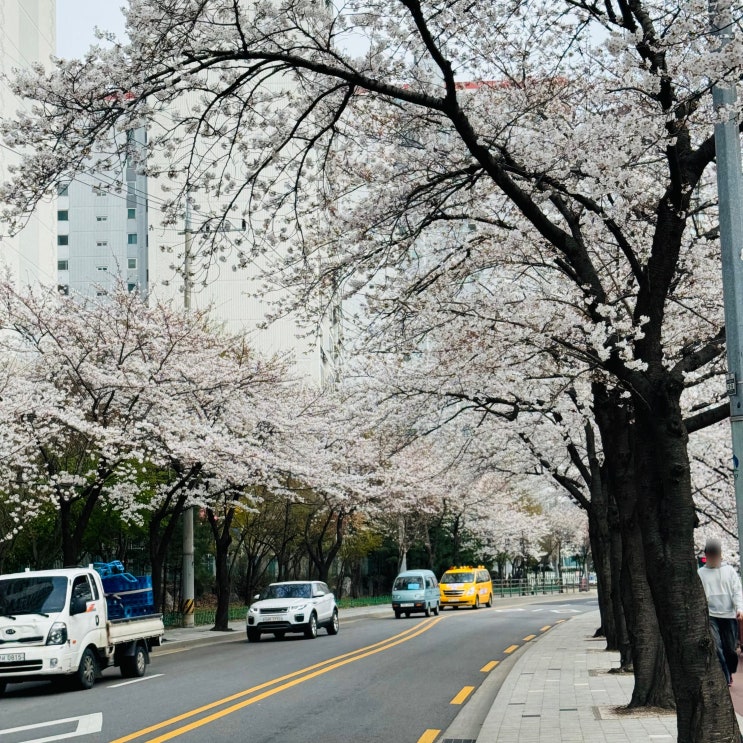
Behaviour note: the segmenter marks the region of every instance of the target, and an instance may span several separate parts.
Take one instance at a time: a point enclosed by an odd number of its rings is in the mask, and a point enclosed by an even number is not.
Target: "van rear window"
[[[452,573],[447,572],[442,577],[440,583],[444,584],[465,583],[471,583],[475,581],[474,574],[470,572]]]
[[[393,586],[393,590],[421,590],[423,587],[423,580],[422,576],[405,576],[396,578]]]

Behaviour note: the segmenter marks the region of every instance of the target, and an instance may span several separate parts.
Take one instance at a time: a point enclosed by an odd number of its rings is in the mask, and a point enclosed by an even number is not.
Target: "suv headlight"
[[[307,603],[305,602],[301,603],[290,606],[290,611],[299,611],[303,610],[307,607]]]
[[[54,622],[49,631],[46,641],[46,645],[62,645],[66,643],[68,638],[66,624],[62,622]]]
[[[258,607],[254,606],[251,606],[249,609],[249,613],[258,613]]]

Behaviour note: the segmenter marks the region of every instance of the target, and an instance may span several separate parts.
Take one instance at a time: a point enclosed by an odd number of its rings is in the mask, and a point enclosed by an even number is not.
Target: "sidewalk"
[[[631,675],[608,674],[609,669],[618,667],[618,654],[603,651],[604,641],[592,639],[592,635],[599,622],[598,612],[587,612],[554,627],[524,649],[502,686],[477,738],[477,743],[648,743],[670,743],[676,740],[676,714],[618,713],[616,708],[628,704],[634,681]],[[741,690],[743,696],[743,671],[742,667]]]

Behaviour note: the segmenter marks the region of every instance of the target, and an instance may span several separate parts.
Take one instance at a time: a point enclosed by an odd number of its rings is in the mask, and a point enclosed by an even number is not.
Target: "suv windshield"
[[[470,572],[454,573],[447,572],[442,577],[440,583],[444,584],[467,583],[474,582],[474,574]]]
[[[396,578],[393,586],[393,590],[421,590],[424,586],[424,582],[422,576],[404,576]]]
[[[305,584],[278,584],[270,585],[264,592],[261,598],[266,599],[312,598],[311,584],[307,583]]]
[[[36,576],[7,579],[0,579],[0,614],[9,615],[15,615],[41,613],[45,614],[59,612],[63,610],[65,606],[67,590],[67,578],[60,576]]]

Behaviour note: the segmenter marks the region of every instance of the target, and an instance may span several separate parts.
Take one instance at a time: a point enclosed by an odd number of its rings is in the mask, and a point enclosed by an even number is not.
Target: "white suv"
[[[329,635],[336,635],[339,630],[338,611],[333,594],[325,583],[318,581],[291,581],[271,584],[262,594],[254,597],[255,601],[249,608],[247,615],[247,638],[249,642],[258,642],[262,633],[271,633],[279,640],[287,633],[303,633],[306,638],[315,638],[319,627],[325,627]]]

